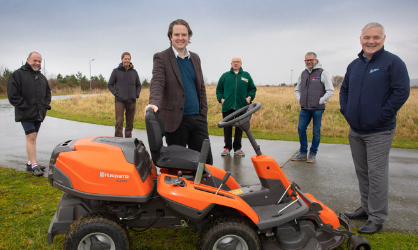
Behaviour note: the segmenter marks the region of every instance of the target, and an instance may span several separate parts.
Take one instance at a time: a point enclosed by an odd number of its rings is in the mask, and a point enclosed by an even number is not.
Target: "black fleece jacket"
[[[139,97],[141,89],[141,83],[137,72],[131,63],[127,71],[123,66],[121,62],[118,67],[114,69],[110,77],[108,84],[108,88],[112,93],[115,97],[115,102],[123,102],[132,103],[137,101],[135,100]]]
[[[45,118],[47,110],[51,109],[50,105],[51,101],[51,91],[46,77],[38,71],[34,71],[30,65],[27,63],[19,69],[12,73],[8,80],[7,91],[9,101],[15,108],[15,122],[36,121],[43,121]]]

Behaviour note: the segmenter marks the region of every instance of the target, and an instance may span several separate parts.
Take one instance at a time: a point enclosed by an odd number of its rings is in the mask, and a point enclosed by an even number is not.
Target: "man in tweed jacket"
[[[170,24],[168,32],[171,47],[161,52],[155,54],[153,60],[153,75],[151,81],[149,104],[144,109],[153,108],[154,112],[158,111],[164,125],[167,145],[181,145],[200,152],[204,140],[209,138],[208,132],[207,115],[208,111],[206,93],[200,59],[198,55],[186,49],[193,32],[186,21],[179,19]],[[206,163],[212,164],[213,162],[211,151],[210,149]]]

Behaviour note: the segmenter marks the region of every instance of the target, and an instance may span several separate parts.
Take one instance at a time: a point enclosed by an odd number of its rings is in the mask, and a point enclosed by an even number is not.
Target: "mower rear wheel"
[[[104,250],[129,249],[129,241],[127,231],[120,224],[113,220],[108,216],[103,217],[99,214],[95,215],[88,215],[73,222],[66,235],[64,242],[64,250],[84,250],[91,249]]]
[[[221,217],[212,221],[208,225],[207,224],[202,232],[200,240],[200,249],[205,250],[257,250],[261,249],[260,241],[258,236],[253,225],[247,220],[243,218],[237,217]]]

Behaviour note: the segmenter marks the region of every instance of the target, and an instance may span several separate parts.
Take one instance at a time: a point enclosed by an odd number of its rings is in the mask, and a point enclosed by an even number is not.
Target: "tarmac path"
[[[360,197],[358,189],[358,183],[355,173],[349,145],[331,144],[321,143],[316,162],[311,164],[304,162],[293,162],[289,159],[299,150],[299,142],[264,140],[256,140],[264,154],[272,156],[283,169],[289,180],[297,183],[304,192],[310,193],[337,213],[352,211],[359,207]],[[390,154],[389,183],[389,216],[384,225],[383,231],[392,232],[411,233],[418,236],[418,150],[392,148]],[[90,136],[114,136],[114,127],[77,122],[50,117],[46,117],[40,129],[37,141],[37,163],[47,166],[53,149],[59,143],[69,139],[77,139]],[[14,121],[14,110],[7,99],[1,99],[0,104],[0,167],[25,171],[26,153],[24,132],[22,126]],[[255,154],[248,140],[243,138],[243,150],[246,154],[245,158],[232,155],[223,157],[219,156],[223,148],[223,137],[217,136],[210,136],[214,165],[231,172],[233,177],[240,183],[247,184],[254,184],[259,182],[250,158]],[[142,140],[148,148],[148,141],[144,130],[134,129],[132,136]],[[359,227],[366,221],[350,221],[351,227]],[[54,96],[53,100],[68,98],[68,96]],[[138,115],[143,115],[141,110]]]

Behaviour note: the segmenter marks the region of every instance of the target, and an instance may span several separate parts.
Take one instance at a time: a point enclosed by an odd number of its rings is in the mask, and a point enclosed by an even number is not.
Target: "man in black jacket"
[[[131,62],[131,56],[128,52],[124,52],[121,57],[122,61],[117,68],[114,69],[110,77],[108,84],[109,89],[115,97],[115,115],[116,119],[115,130],[115,137],[123,137],[123,129],[124,115],[126,110],[126,117],[125,138],[131,138],[132,134],[136,105],[136,99],[140,97],[141,85],[139,77]]]
[[[15,108],[15,121],[21,123],[25,131],[26,137],[26,147],[28,159],[26,164],[27,170],[32,172],[35,176],[42,176],[43,172],[44,166],[38,166],[36,160],[36,140],[41,124],[45,118],[47,110],[51,109],[50,105],[51,101],[51,91],[49,87],[48,82],[44,75],[40,73],[42,57],[38,52],[31,52],[27,59],[27,63],[11,75],[8,80],[7,91],[9,101]]]

